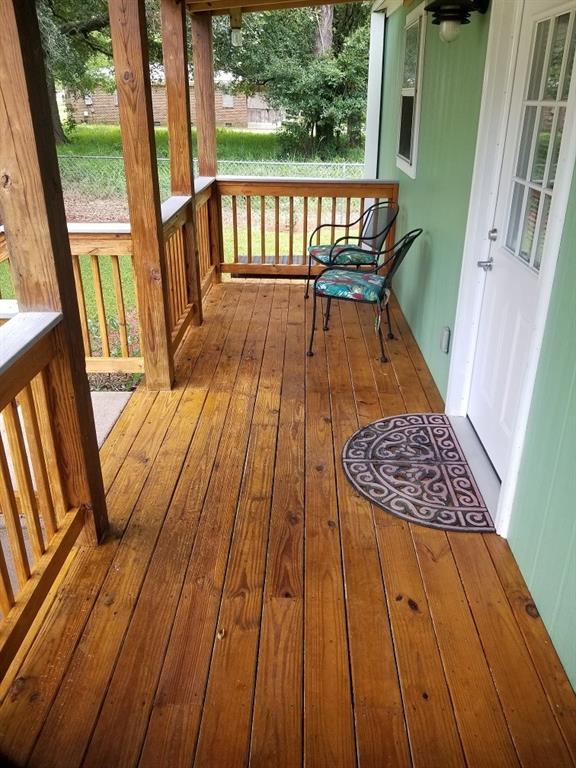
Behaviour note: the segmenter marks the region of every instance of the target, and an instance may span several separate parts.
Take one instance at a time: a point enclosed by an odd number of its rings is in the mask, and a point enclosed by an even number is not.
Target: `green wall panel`
[[[573,182],[563,239],[558,261],[531,411],[509,535],[510,544],[541,614],[572,683],[576,688],[576,246],[576,177]]]
[[[395,282],[395,292],[437,384],[445,397],[448,378],[449,357],[440,350],[441,329],[445,326],[453,327],[455,317],[469,197],[473,168],[489,19],[475,14],[471,24],[462,30],[460,37],[450,45],[439,41],[438,29],[428,21],[426,32],[419,146],[416,179],[412,179],[397,168],[395,152],[397,138],[401,67],[402,42],[406,11],[401,8],[389,18],[387,25],[379,177],[400,180],[399,200],[401,207],[398,225],[399,235],[415,227],[422,227],[426,232],[417,242],[402,267]]]

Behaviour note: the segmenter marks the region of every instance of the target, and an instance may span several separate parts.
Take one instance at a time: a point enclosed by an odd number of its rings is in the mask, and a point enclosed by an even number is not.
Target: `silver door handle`
[[[477,266],[483,269],[485,272],[490,271],[493,269],[493,265],[494,259],[491,257],[486,260],[483,260],[477,261]]]
[[[488,239],[491,241],[496,241],[498,236],[498,232],[497,228],[493,228],[489,230],[488,235]]]

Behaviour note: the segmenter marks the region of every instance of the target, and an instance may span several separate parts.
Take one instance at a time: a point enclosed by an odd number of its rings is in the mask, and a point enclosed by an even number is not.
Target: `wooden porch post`
[[[4,221],[15,291],[21,311],[55,310],[63,313],[63,319],[55,330],[57,354],[47,369],[47,392],[59,455],[59,467],[67,504],[85,509],[85,539],[93,544],[100,539],[108,524],[104,491],[91,401],[85,366],[80,322],[60,177],[53,135],[43,55],[34,0],[3,0],[0,4],[0,207]]]
[[[133,247],[133,255],[138,297],[142,347],[147,385],[150,389],[170,389],[173,379],[173,360],[168,312],[168,295],[164,243],[155,142],[144,0],[109,0],[110,27],[115,65],[117,89]]]
[[[196,236],[193,161],[191,138],[190,95],[189,86],[185,3],[181,0],[161,0],[162,45],[167,96],[167,108],[171,185],[172,195],[191,195],[192,201],[184,231],[189,292],[194,309],[193,322],[199,326],[202,322],[202,300]]]
[[[210,11],[191,15],[192,31],[192,44],[194,67],[194,85],[196,108],[196,119],[198,138],[198,150],[199,172],[200,176],[217,176],[215,97],[212,36],[212,21]]]

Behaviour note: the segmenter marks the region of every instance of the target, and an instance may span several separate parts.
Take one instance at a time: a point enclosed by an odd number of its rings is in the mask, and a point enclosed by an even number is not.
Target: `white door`
[[[535,310],[538,302],[542,266],[546,257],[545,239],[567,109],[576,43],[576,3],[553,0],[526,0],[520,35],[508,126],[499,182],[491,249],[487,270],[468,410],[468,414],[500,478],[505,476],[517,417],[521,391],[534,331]]]

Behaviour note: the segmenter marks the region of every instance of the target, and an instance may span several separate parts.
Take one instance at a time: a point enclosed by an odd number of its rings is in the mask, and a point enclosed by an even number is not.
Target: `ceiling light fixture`
[[[470,17],[473,12],[486,13],[489,6],[489,0],[434,0],[425,7],[425,10],[433,15],[432,23],[440,26],[440,39],[444,42],[451,42],[457,38],[460,32],[461,25],[470,24]]]

